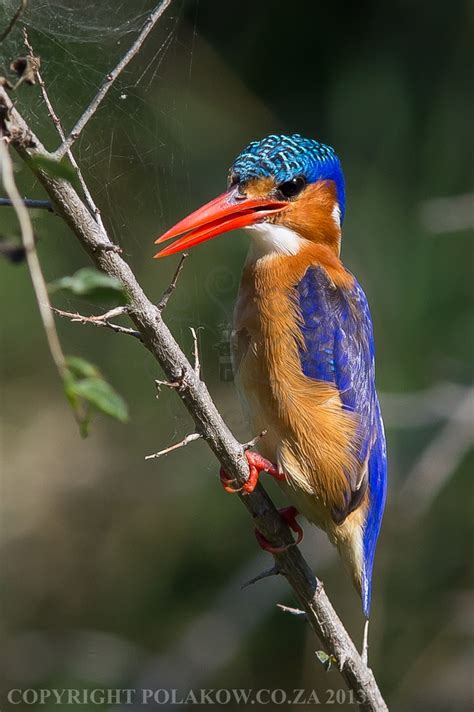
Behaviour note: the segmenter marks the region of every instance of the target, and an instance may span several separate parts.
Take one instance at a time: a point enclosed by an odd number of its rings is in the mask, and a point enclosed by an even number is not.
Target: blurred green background
[[[233,158],[249,141],[274,132],[298,132],[334,145],[344,164],[348,194],[342,258],[364,285],[372,308],[378,353],[378,381],[387,426],[390,482],[387,509],[376,560],[370,662],[391,710],[466,711],[471,705],[470,621],[472,617],[469,566],[472,550],[472,390],[472,152],[472,7],[466,2],[360,2],[175,0],[139,54],[123,73],[73,149],[114,242],[120,245],[148,295],[157,302],[175,270],[177,258],[153,262],[153,239],[172,223],[222,190]],[[181,439],[193,426],[175,393],[163,390],[157,401],[154,380],[163,376],[151,356],[132,338],[57,319],[64,351],[94,361],[130,406],[130,422],[125,425],[97,416],[90,437],[82,441],[51,362],[26,266],[0,258],[1,320],[1,433],[0,708],[11,709],[6,696],[10,688],[271,688],[316,690],[322,702],[313,709],[332,708],[327,690],[345,689],[337,672],[326,673],[314,654],[320,645],[302,622],[277,610],[276,603],[295,604],[285,582],[274,577],[241,591],[241,584],[272,563],[256,546],[250,521],[239,502],[220,490],[217,463],[201,441],[153,462],[143,457]],[[24,51],[20,28],[26,25],[51,98],[66,128],[71,128],[105,76],[133,40],[153,2],[30,1],[23,19],[0,48],[2,72]],[[249,439],[232,382],[226,376],[225,340],[249,238],[234,232],[191,252],[165,317],[187,354],[192,352],[191,326],[198,327],[204,377],[222,414],[238,437]],[[349,580],[321,532],[307,528],[303,549],[359,646],[363,624],[359,602]],[[90,264],[66,226],[52,213],[32,211],[39,255],[48,282]],[[13,94],[18,107],[51,150],[59,143],[37,87],[23,85]],[[100,313],[107,304],[55,293],[54,305],[87,314]],[[24,196],[45,198],[31,174],[15,159],[17,182]],[[1,207],[0,237],[19,239],[12,209]],[[6,0],[0,4],[0,28],[6,25],[18,3]],[[277,503],[283,500],[277,488],[267,482]]]

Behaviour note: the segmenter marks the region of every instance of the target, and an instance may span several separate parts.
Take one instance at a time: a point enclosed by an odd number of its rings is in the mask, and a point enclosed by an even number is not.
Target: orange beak
[[[175,237],[182,236],[172,244],[156,254],[154,258],[161,258],[192,247],[207,240],[234,229],[245,227],[262,221],[267,217],[283,210],[288,207],[288,203],[267,198],[247,199],[239,194],[236,187],[224,193],[206,204],[179,222],[157,239],[154,243],[159,244]]]

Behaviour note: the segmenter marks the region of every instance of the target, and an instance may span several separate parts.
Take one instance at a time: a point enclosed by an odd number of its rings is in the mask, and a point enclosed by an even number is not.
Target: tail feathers
[[[368,465],[368,494],[369,502],[367,514],[363,530],[363,563],[361,581],[361,592],[364,615],[368,618],[370,613],[372,576],[376,547],[382,521],[386,497],[386,460],[385,441],[382,422],[379,414],[379,433],[370,455]]]

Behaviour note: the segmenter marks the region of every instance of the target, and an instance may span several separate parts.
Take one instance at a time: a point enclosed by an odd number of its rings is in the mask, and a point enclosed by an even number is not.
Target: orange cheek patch
[[[319,181],[308,186],[298,199],[291,203],[287,209],[277,218],[280,223],[293,230],[309,241],[315,243],[324,244],[339,249],[341,231],[333,216],[333,210],[337,203],[336,186],[330,181]]]

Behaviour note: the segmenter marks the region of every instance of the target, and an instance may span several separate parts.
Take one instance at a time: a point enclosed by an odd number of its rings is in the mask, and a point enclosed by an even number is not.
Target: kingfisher
[[[186,217],[156,240],[157,244],[178,237],[155,256],[165,257],[237,228],[247,229],[251,238],[234,313],[234,322],[231,340],[234,375],[243,397],[250,422],[256,432],[267,431],[259,444],[259,453],[247,451],[249,478],[242,490],[252,492],[263,470],[276,478],[293,504],[281,512],[300,540],[303,532],[295,517],[300,513],[327,533],[349,570],[362,601],[363,614],[369,620],[373,563],[386,499],[387,461],[383,422],[376,389],[373,327],[367,299],[355,276],[345,267],[340,258],[342,228],[345,212],[345,184],[340,161],[333,147],[296,135],[272,135],[247,145],[230,168],[226,191]],[[271,552],[281,551],[256,532],[260,545]],[[221,479],[226,491],[236,491],[229,477],[221,470]]]

